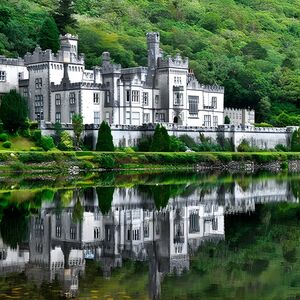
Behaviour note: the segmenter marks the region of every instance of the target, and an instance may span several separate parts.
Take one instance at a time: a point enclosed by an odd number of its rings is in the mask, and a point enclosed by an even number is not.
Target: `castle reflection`
[[[80,276],[84,276],[86,260],[89,259],[101,262],[102,275],[109,279],[113,269],[122,267],[124,260],[149,261],[149,299],[160,299],[160,286],[163,276],[170,273],[179,275],[190,269],[190,256],[206,241],[219,241],[225,238],[224,216],[228,214],[254,211],[257,203],[280,201],[298,201],[291,192],[290,183],[270,179],[249,183],[247,188],[235,182],[229,184],[204,187],[188,184],[180,187],[180,193],[170,194],[164,207],[159,208],[160,193],[165,187],[155,195],[155,187],[121,188],[89,188],[82,190],[68,190],[69,200],[65,201],[66,191],[56,193],[53,202],[43,202],[37,214],[29,216],[28,238],[15,248],[4,244],[0,238],[0,275],[6,275],[13,272],[25,272],[27,278],[38,286],[45,282],[59,281],[63,287],[62,293],[66,296],[74,296],[78,292]]]

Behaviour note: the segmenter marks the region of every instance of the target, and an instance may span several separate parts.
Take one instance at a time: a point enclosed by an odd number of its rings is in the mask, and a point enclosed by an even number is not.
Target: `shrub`
[[[98,155],[94,157],[93,161],[99,164],[99,168],[100,167],[107,169],[111,169],[115,167],[116,166],[116,162],[114,158],[112,156],[108,155]]]
[[[36,130],[33,132],[33,136],[32,136],[34,141],[38,144],[40,143],[42,134],[41,135],[41,130]]]
[[[273,125],[268,123],[262,122],[260,123],[256,123],[254,124],[256,128],[257,127],[273,127]]]
[[[32,147],[31,146],[30,151],[43,151],[43,148],[39,147]]]
[[[188,148],[193,150],[196,151],[197,149],[197,145],[194,139],[191,137],[185,134],[183,136],[182,134],[179,138]]]
[[[300,150],[300,127],[299,129],[294,131],[292,135],[291,144],[291,151],[295,152],[299,152]]]
[[[4,148],[11,148],[11,142],[9,141],[4,141],[6,142],[2,142],[4,143],[2,144]]]
[[[10,166],[10,167],[12,171],[20,173],[25,171],[26,170],[26,166],[21,162],[17,161],[18,162],[13,162]]]
[[[32,130],[37,130],[38,128],[38,122],[34,121],[30,122],[29,123],[29,129]]]
[[[21,136],[26,137],[24,138],[29,138],[31,136],[30,131],[29,129],[23,129],[21,132]]]
[[[168,152],[170,147],[170,139],[167,131],[165,127],[158,124],[155,129],[155,130],[150,148],[150,151],[157,152]]]
[[[281,152],[287,152],[288,150],[289,149],[285,146],[281,144],[277,144],[275,147],[275,150]]]
[[[1,133],[0,136],[0,141],[4,142],[8,141],[9,137],[8,134],[4,133]]]
[[[138,144],[138,151],[144,152],[148,152],[150,149],[150,148],[152,141],[152,136],[145,136],[141,138]]]
[[[82,169],[87,170],[91,170],[95,167],[94,166],[91,162],[85,161],[84,161],[82,165]]]
[[[243,139],[237,148],[237,151],[240,152],[250,152],[251,150],[251,148],[248,141],[244,139]]]
[[[42,136],[41,139],[40,144],[42,148],[46,151],[47,151],[55,147],[53,139],[51,136]]]
[[[173,135],[174,136],[170,136],[170,149],[168,149],[172,152],[184,152],[186,150],[186,146],[185,145],[180,139]]]
[[[68,151],[73,150],[73,140],[69,133],[65,131],[64,130],[61,134],[61,140],[58,146],[59,149],[63,151]]]
[[[112,136],[110,127],[104,120],[99,127],[98,136],[96,147],[96,151],[114,151],[113,139]]]

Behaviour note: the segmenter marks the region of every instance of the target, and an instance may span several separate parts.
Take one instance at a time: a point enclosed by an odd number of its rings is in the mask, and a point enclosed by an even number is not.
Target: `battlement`
[[[24,66],[24,60],[21,58],[8,58],[2,55],[0,55],[0,65],[9,65],[20,66]]]
[[[84,65],[84,55],[81,55],[77,57],[73,55],[70,55],[70,57],[69,61],[66,61],[64,54],[67,51],[59,50],[55,55],[52,51],[52,50],[48,49],[44,51],[41,49],[39,45],[37,45],[37,46],[32,54],[28,52],[24,57],[24,64],[27,65],[38,63],[47,62],[55,62],[60,63],[67,62],[71,63]],[[70,46],[68,52],[70,52],[71,48]]]
[[[148,32],[146,35],[147,39],[147,43],[159,43],[160,41],[160,34],[157,32]]]
[[[163,57],[159,57],[158,60],[158,68],[177,68],[188,69],[188,66],[189,62],[188,58],[183,58],[178,54],[174,57],[169,56]]]
[[[83,82],[69,83],[64,83],[56,85],[52,82],[51,85],[51,91],[54,92],[62,91],[67,90],[85,89],[98,90],[104,90],[106,89],[105,85],[98,83]]]

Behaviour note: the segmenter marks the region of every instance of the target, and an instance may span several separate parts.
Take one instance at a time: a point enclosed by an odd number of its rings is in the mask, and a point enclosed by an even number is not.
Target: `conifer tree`
[[[82,133],[84,129],[83,121],[83,117],[79,114],[74,114],[72,118],[72,122],[75,139],[75,146],[78,147],[79,147],[80,142],[80,138]]]
[[[155,129],[150,149],[150,151],[157,152],[165,152],[169,151],[170,147],[170,138],[167,131],[165,127],[161,126],[158,124]]]
[[[66,34],[67,32],[67,27],[74,28],[78,27],[77,26],[77,22],[75,18],[74,17],[74,11],[73,0],[59,0],[59,5],[54,17],[60,33],[62,34]]]
[[[294,131],[292,135],[291,144],[291,151],[295,152],[299,152],[300,150],[300,127],[299,129]]]
[[[58,28],[53,17],[47,17],[44,22],[40,31],[39,36],[39,43],[40,47],[44,50],[49,49],[56,53],[58,51],[60,47],[59,34]]]
[[[110,126],[104,121],[103,121],[100,126],[98,133],[98,137],[96,147],[96,151],[114,151],[113,138],[111,132]]]
[[[224,120],[224,124],[230,124],[231,121],[229,117],[226,115]]]
[[[19,94],[18,94],[16,90],[11,90],[9,93],[4,95],[1,100],[0,113],[0,119],[2,120],[4,128],[13,133],[20,129],[25,124],[28,114],[28,108],[26,100]]]

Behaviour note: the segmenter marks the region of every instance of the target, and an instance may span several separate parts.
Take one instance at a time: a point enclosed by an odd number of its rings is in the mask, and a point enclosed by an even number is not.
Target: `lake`
[[[299,203],[300,187],[300,174],[274,174],[262,173],[249,175],[245,174],[201,173],[120,173],[85,174],[80,177],[48,177],[29,175],[20,177],[4,176],[0,180],[0,299],[117,299],[300,299],[300,207]]]

